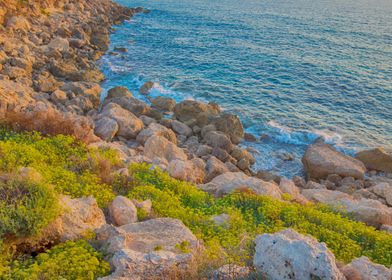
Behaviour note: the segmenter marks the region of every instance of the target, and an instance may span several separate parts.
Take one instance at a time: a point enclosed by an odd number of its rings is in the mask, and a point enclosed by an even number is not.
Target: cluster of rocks
[[[255,140],[253,136],[245,133],[241,122],[237,116],[223,112],[217,104],[186,100],[179,103],[168,97],[151,98],[149,105],[134,97],[126,87],[117,87],[110,89],[104,102],[100,103],[102,90],[99,84],[104,78],[95,63],[108,49],[111,26],[120,23],[143,9],[130,9],[122,7],[109,0],[44,0],[31,4],[16,0],[0,2],[0,118],[9,111],[63,115],[71,123],[82,128],[92,146],[113,148],[125,162],[147,162],[166,170],[172,177],[194,183],[200,188],[218,197],[236,191],[248,191],[281,199],[284,194],[289,194],[293,201],[303,204],[311,202],[322,202],[349,213],[355,218],[368,224],[392,232],[392,175],[392,156],[381,149],[360,152],[355,158],[344,155],[332,147],[320,141],[310,146],[303,159],[307,180],[300,177],[287,179],[265,172],[254,173],[250,167],[256,162],[251,150],[244,149],[239,145],[242,139]],[[40,240],[20,240],[20,244],[42,244],[79,239],[91,230],[97,234],[97,247],[107,255],[114,273],[104,279],[135,279],[158,278],[176,268],[186,267],[203,246],[179,220],[164,218],[138,222],[137,211],[142,208],[145,213],[151,211],[151,201],[140,202],[118,197],[111,203],[106,217],[93,197],[74,199],[64,196],[61,204],[69,209],[45,230]],[[331,252],[322,244],[309,237],[303,236],[290,229],[272,235],[266,234],[256,238],[255,269],[272,279],[391,279],[391,271],[384,267],[373,264],[366,258],[360,258],[343,267],[338,266]],[[245,268],[225,265],[215,272],[214,279],[230,279],[229,275],[243,276],[250,272]],[[148,81],[139,92],[148,96],[154,84]],[[222,217],[215,217],[218,223],[226,219]],[[127,51],[118,47],[115,51]]]

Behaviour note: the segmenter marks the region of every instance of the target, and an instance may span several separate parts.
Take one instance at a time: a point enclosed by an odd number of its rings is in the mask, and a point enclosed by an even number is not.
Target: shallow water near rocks
[[[111,48],[126,47],[128,52],[115,55],[108,53],[100,62],[107,79],[103,84],[104,90],[119,85],[128,86],[135,96],[143,98],[137,91],[145,81],[152,80],[158,83],[152,91],[152,95],[167,95],[179,101],[187,98],[218,103],[226,110],[240,116],[247,130],[263,140],[252,143],[242,143],[258,150],[256,169],[267,169],[288,177],[302,173],[301,158],[307,146],[321,136],[349,155],[360,149],[379,146],[392,148],[392,0],[368,0],[324,1],[254,0],[244,1],[230,0],[216,1],[198,0],[168,1],[148,0],[117,0],[118,3],[132,7],[141,6],[152,10],[149,14],[139,14],[130,21],[118,27],[111,36]],[[286,161],[290,154],[294,160]]]

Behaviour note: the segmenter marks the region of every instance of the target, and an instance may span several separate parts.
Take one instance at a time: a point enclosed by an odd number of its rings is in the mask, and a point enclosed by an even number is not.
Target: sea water
[[[218,1],[204,0],[117,0],[120,4],[132,7],[141,6],[152,11],[147,14],[139,14],[115,29],[111,37],[111,50],[117,47],[126,47],[128,52],[115,55],[108,53],[99,61],[107,79],[103,84],[105,90],[118,85],[127,86],[135,96],[146,99],[137,92],[145,81],[153,80],[156,84],[151,93],[152,96],[164,95],[178,100],[191,99],[219,103],[224,110],[239,115],[247,131],[261,139],[253,143],[241,143],[246,147],[253,147],[258,151],[255,169],[269,170],[288,177],[303,173],[301,159],[307,146],[320,137],[347,154],[352,154],[361,149],[380,146],[392,149],[392,0],[222,0]]]

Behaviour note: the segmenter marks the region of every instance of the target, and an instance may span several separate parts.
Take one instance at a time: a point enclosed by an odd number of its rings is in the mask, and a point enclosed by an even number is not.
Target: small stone
[[[135,206],[132,202],[132,201],[125,197],[121,196],[117,196],[113,201],[108,207],[110,216],[113,222],[118,226],[120,226],[128,224],[137,222],[137,210]]]

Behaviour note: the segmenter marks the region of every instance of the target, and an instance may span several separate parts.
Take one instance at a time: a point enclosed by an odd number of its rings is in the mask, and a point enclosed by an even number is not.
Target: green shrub
[[[130,171],[139,186],[133,187],[129,193],[129,197],[141,200],[152,199],[154,215],[176,218],[182,220],[207,246],[207,253],[213,258],[223,256],[229,261],[244,263],[249,262],[253,255],[254,246],[253,242],[255,235],[263,233],[271,233],[290,227],[304,234],[311,235],[320,241],[325,243],[338,259],[348,262],[357,257],[364,255],[376,262],[389,267],[392,263],[392,236],[387,233],[378,231],[374,228],[335,213],[325,206],[313,205],[306,206],[247,193],[235,193],[220,199],[216,199],[191,184],[173,179],[165,173],[146,164],[135,164],[130,167]],[[228,225],[216,226],[211,219],[213,215],[218,215],[226,212],[229,216]]]
[[[0,240],[6,237],[15,237],[28,236],[37,234],[55,218],[59,213],[58,198],[53,188],[45,184],[25,181],[14,181],[12,180],[5,183],[0,183]]]
[[[39,254],[37,257],[28,259],[20,262],[16,261],[13,264],[10,277],[7,279],[22,280],[28,279],[33,280],[47,279],[54,280],[66,279],[69,280],[90,280],[107,275],[110,270],[109,264],[104,261],[101,254],[96,252],[85,240],[74,242],[68,242],[60,244],[43,253]]]
[[[74,140],[72,137],[68,136],[59,135],[51,137],[43,137],[36,133],[15,133],[4,130],[0,130],[0,172],[15,173],[22,167],[32,167],[42,174],[45,182],[52,185],[60,193],[77,197],[93,195],[97,199],[99,206],[105,206],[114,198],[114,194],[110,186],[106,181],[110,176],[113,167],[117,167],[120,163],[115,151],[110,150],[94,149],[88,148],[83,144]]]

